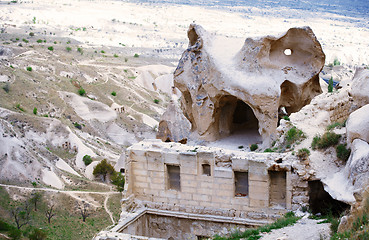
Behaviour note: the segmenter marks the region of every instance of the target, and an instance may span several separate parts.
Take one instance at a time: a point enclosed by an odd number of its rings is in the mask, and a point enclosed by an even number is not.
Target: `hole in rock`
[[[351,206],[343,202],[333,199],[324,189],[322,182],[318,180],[314,181],[310,181],[308,182],[309,192],[309,202],[310,210],[311,210],[313,214],[321,213],[323,215],[333,214],[335,216],[339,216],[342,212],[350,207]]]
[[[261,137],[258,130],[259,126],[258,120],[255,115],[251,107],[247,104],[241,100],[233,96],[224,96],[220,101],[218,106],[216,118],[218,118],[214,120],[218,121],[219,130],[219,134],[222,139],[220,142],[229,143],[231,142],[236,145],[250,145],[254,143],[261,142]]]
[[[292,54],[292,50],[287,48],[287,49],[284,50],[284,54],[287,56],[290,56]]]

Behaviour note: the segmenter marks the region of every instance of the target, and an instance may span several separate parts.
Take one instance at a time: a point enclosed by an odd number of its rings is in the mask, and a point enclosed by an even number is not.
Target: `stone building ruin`
[[[148,237],[143,239],[205,239],[219,232],[228,233],[233,228],[244,229],[266,224],[281,216],[288,211],[302,209],[311,205],[313,211],[319,212],[324,203],[332,203],[343,208],[348,206],[344,203],[336,204],[335,200],[325,191],[322,184],[308,164],[290,152],[286,153],[259,153],[201,146],[186,145],[187,139],[193,137],[211,142],[235,134],[244,134],[244,138],[258,136],[265,146],[270,146],[271,141],[275,138],[281,112],[286,115],[297,112],[311,101],[314,97],[322,92],[319,81],[319,74],[324,65],[325,56],[320,45],[310,27],[292,28],[279,37],[269,36],[255,39],[247,38],[242,45],[228,43],[226,38],[209,34],[201,26],[192,24],[188,30],[189,46],[184,52],[174,73],[174,85],[182,92],[181,107],[175,101],[171,102],[160,123],[156,140],[146,140],[131,146],[126,152],[126,181],[128,198],[124,200],[129,206],[122,215],[121,222],[111,230],[120,239],[129,239],[126,234],[144,236]],[[344,101],[333,102],[345,107],[338,112],[333,105],[325,106],[331,119],[342,119],[348,115],[351,104]]]

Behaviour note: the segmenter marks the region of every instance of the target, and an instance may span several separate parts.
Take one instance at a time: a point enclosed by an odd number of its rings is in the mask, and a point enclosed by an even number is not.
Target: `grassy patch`
[[[32,234],[35,234],[35,229],[42,229],[46,234],[48,240],[69,240],[92,239],[95,234],[110,225],[109,217],[102,207],[91,209],[91,215],[83,222],[80,215],[75,208],[75,199],[63,193],[55,193],[45,192],[40,203],[39,203],[37,211],[32,210],[31,215],[31,222],[27,225],[23,226],[19,232],[15,231],[15,225],[9,211],[12,205],[17,204],[16,202],[12,201],[7,191],[0,186],[0,212],[1,216],[0,223],[0,232],[10,235],[16,236],[16,234],[26,237],[20,239],[28,239],[32,237]],[[45,213],[50,204],[54,204],[54,210],[56,215],[51,219],[51,223],[49,224],[45,215]],[[114,215],[116,215],[115,211],[118,207],[119,201],[114,194],[111,204]],[[101,205],[103,205],[104,198],[93,194],[88,195]],[[20,191],[15,194],[20,194],[27,198],[29,196],[21,193]],[[121,197],[118,193],[117,197]]]
[[[295,142],[300,139],[305,138],[305,136],[302,130],[298,129],[294,126],[288,130],[286,134],[286,143],[289,145],[293,144]]]
[[[253,151],[257,150],[258,149],[258,145],[257,144],[253,144],[250,146],[250,150]]]
[[[350,155],[351,151],[351,150],[346,148],[347,144],[339,144],[336,148],[336,154],[338,158],[342,160],[347,161]]]
[[[333,132],[328,132],[330,131],[326,132],[321,136],[318,136],[318,135],[314,137],[311,145],[312,149],[325,149],[331,146],[333,146],[337,145],[341,136],[340,134],[337,134]]]
[[[255,240],[261,238],[260,233],[273,231],[271,230],[276,229],[278,229],[291,225],[295,224],[300,218],[295,216],[296,215],[292,212],[287,212],[284,217],[279,219],[273,223],[260,227],[256,229],[247,229],[247,230],[243,232],[239,230],[238,229],[226,236],[215,235],[213,239],[216,240],[236,240],[240,239]]]
[[[310,155],[310,151],[306,148],[301,148],[303,149],[299,149],[297,154],[297,158],[298,157],[301,159],[305,159]]]
[[[332,125],[327,126],[327,130],[329,131],[336,128],[340,128],[345,127],[346,121],[342,122],[344,123],[337,122],[330,124]]]

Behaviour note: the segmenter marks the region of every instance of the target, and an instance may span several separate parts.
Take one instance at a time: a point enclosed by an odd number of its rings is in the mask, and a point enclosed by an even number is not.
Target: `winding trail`
[[[104,205],[104,207],[109,216],[111,220],[113,225],[115,224],[115,222],[112,214],[107,205],[108,200],[110,196],[111,195],[107,195],[105,198]]]

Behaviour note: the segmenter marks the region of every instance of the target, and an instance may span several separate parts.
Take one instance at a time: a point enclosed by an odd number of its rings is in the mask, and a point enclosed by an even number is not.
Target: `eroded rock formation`
[[[273,137],[278,123],[278,112],[283,106],[288,114],[298,111],[314,97],[321,92],[318,75],[324,65],[325,57],[320,44],[309,27],[290,29],[280,37],[268,36],[256,39],[248,38],[244,42],[225,37],[221,37],[209,34],[201,26],[192,24],[188,30],[189,48],[184,52],[174,73],[174,84],[182,93],[182,106],[184,114],[192,124],[192,131],[197,132],[202,139],[209,140],[215,140],[239,131],[258,130],[265,144],[268,144]]]
[[[158,129],[157,138],[165,142],[178,142],[185,143],[187,142],[187,138],[191,128],[191,123],[187,120],[179,106],[177,102],[172,100],[168,106],[167,110],[163,115],[159,124]]]
[[[353,81],[350,92],[350,94],[353,98],[356,105],[359,107],[369,104],[369,70],[364,68],[358,68],[355,73],[354,77],[352,81]]]

